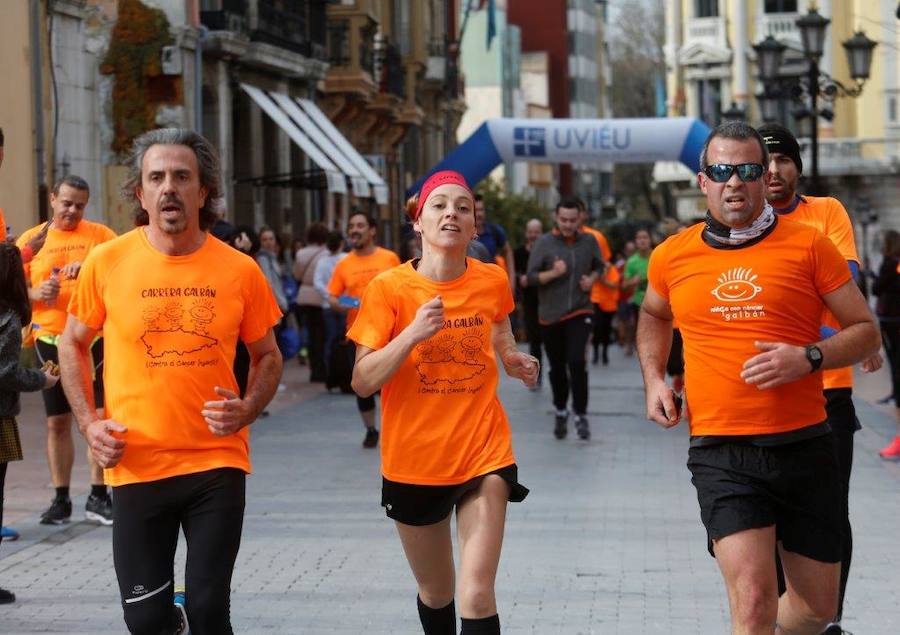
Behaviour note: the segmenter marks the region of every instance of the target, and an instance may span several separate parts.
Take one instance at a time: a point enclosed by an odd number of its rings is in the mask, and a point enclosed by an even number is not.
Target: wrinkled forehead
[[[161,171],[188,171],[196,173],[198,169],[198,162],[194,151],[188,146],[177,144],[156,144],[148,148],[143,157],[142,164],[142,172]]]

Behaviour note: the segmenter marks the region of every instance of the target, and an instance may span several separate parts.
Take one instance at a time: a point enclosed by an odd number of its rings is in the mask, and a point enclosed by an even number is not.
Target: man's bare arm
[[[665,380],[665,368],[671,346],[673,328],[672,323],[673,317],[669,303],[649,285],[641,307],[636,339],[640,364],[644,381],[647,411],[647,418],[666,428],[676,425],[681,420],[670,390]]]

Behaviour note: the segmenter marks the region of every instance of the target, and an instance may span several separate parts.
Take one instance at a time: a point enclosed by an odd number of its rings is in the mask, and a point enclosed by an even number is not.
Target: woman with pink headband
[[[425,635],[456,635],[455,596],[459,599],[463,635],[500,634],[494,588],[502,542],[507,502],[521,502],[529,491],[518,482],[509,423],[497,395],[499,359],[508,374],[533,387],[538,375],[538,359],[517,350],[507,315],[515,308],[506,275],[499,267],[466,257],[467,244],[475,238],[474,197],[462,174],[446,170],[430,176],[406,207],[415,231],[422,236],[422,256],[377,276],[366,289],[357,318],[347,336],[358,344],[352,387],[361,397],[382,390],[382,504],[395,523],[418,588],[418,611]],[[456,508],[460,563],[458,574],[454,569],[450,517]]]

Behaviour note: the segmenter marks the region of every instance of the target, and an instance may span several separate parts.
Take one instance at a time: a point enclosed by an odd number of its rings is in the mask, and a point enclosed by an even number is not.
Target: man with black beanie
[[[769,123],[758,128],[769,153],[766,198],[780,217],[814,227],[827,236],[846,260],[855,278],[859,276],[859,263],[851,220],[843,206],[836,198],[802,195],[798,194],[798,186],[803,167],[799,144],[791,131],[777,124]],[[852,465],[854,434],[860,427],[852,400],[852,367],[823,371],[823,381],[827,420],[832,430],[842,487],[842,494],[839,503],[844,524],[843,555],[841,565],[840,591],[837,614],[824,633],[831,635],[843,633],[840,623],[852,552],[852,539],[848,505],[848,491]],[[823,339],[832,336],[840,327],[832,314],[826,310],[821,329]],[[862,363],[863,370],[870,372],[880,367],[882,362],[879,354]],[[783,583],[779,566],[779,592],[783,591]]]

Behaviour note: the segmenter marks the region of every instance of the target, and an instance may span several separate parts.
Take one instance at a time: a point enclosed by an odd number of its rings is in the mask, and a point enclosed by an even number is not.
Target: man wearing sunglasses
[[[769,163],[765,144],[757,131],[743,122],[730,122],[715,128],[704,145],[698,182],[708,202],[707,220],[669,238],[651,254],[648,285],[638,329],[638,346],[645,386],[648,418],[665,428],[676,426],[684,414],[690,424],[689,463],[711,554],[716,558],[727,588],[734,632],[819,634],[837,612],[843,519],[833,503],[842,491],[822,394],[821,369],[843,368],[875,353],[881,342],[875,322],[843,258],[831,241],[814,228],[780,219],[766,201],[765,166]],[[665,381],[665,367],[671,343],[673,318],[678,320],[684,342],[685,395],[682,409]],[[834,314],[842,330],[826,340],[820,336],[820,316],[826,307]],[[773,552],[779,549],[788,589],[779,601]]]
[[[778,216],[816,228],[831,240],[846,261],[854,277],[859,275],[859,264],[852,224],[844,206],[834,197],[802,196],[797,191],[803,166],[798,142],[789,130],[777,124],[766,124],[758,128],[769,152],[769,163],[766,175],[767,187],[767,199]],[[825,370],[822,374],[827,418],[832,430],[843,494],[837,499],[843,522],[843,549],[838,607],[835,618],[824,633],[842,634],[840,623],[852,552],[852,536],[849,518],[848,495],[854,444],[854,434],[860,427],[852,400],[852,367]],[[835,317],[826,311],[821,329],[822,337],[827,338],[840,327]],[[862,367],[867,373],[876,370],[883,364],[878,353],[864,362]]]

